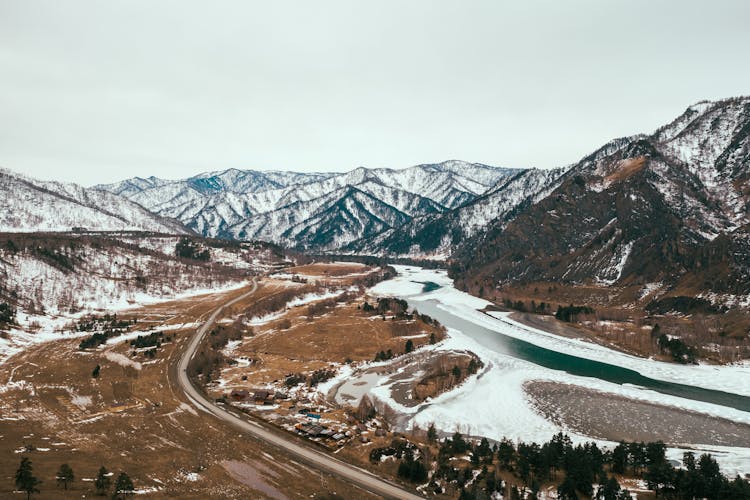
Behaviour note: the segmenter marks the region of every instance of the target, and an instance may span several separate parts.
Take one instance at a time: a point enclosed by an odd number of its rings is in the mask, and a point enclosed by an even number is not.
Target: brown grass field
[[[264,449],[260,443],[195,410],[171,384],[169,375],[188,336],[194,332],[196,322],[203,320],[218,305],[243,292],[235,291],[164,303],[130,311],[120,317],[138,317],[137,329],[145,331],[170,325],[166,332],[174,339],[160,347],[154,360],[139,354],[131,359],[126,341],[84,352],[78,350],[79,338],[42,344],[17,355],[0,367],[0,498],[15,497],[13,477],[22,457],[30,457],[35,476],[42,480],[40,498],[77,498],[94,494],[92,479],[101,465],[116,474],[126,471],[138,489],[147,496],[193,498],[369,498],[365,492],[337,479],[307,468],[273,449]],[[73,468],[76,478],[66,491],[56,485],[54,477],[59,465],[67,462]],[[101,367],[101,376],[92,379],[92,370],[98,363]],[[128,365],[123,358],[140,363],[140,370]],[[240,302],[229,314],[240,312],[244,306]]]

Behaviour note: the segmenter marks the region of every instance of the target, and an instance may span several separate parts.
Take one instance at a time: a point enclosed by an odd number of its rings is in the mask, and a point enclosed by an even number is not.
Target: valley
[[[0,0],[0,390],[0,500],[94,499],[308,500],[750,500],[750,128],[749,1],[576,2],[416,1],[177,2]]]
[[[116,319],[131,326],[92,349],[79,347],[90,331],[46,342],[11,356],[2,367],[3,417],[0,432],[6,445],[4,470],[11,470],[19,454],[31,457],[39,473],[49,476],[60,461],[94,474],[98,464],[127,471],[141,494],[243,498],[248,492],[272,498],[292,498],[318,490],[321,495],[363,496],[356,479],[324,467],[321,477],[316,464],[294,454],[329,453],[421,496],[426,490],[401,478],[402,452],[390,459],[373,461],[373,452],[388,453],[396,442],[432,456],[437,452],[426,429],[448,438],[458,432],[467,438],[542,442],[564,431],[573,444],[592,443],[610,450],[621,440],[665,441],[667,458],[680,463],[683,452],[710,453],[729,475],[747,472],[750,445],[742,440],[750,429],[746,402],[747,367],[690,366],[635,358],[584,340],[554,335],[513,322],[506,313],[486,312],[490,303],[454,289],[446,271],[406,266],[387,268],[357,263],[330,262],[275,267],[269,263],[258,281],[232,290],[122,310]],[[575,366],[550,367],[546,357],[535,359],[499,339],[505,337],[589,362],[610,363],[661,385],[654,391],[602,373],[579,373]],[[184,396],[173,374],[185,370],[206,393]],[[461,491],[436,473],[428,489],[450,498]],[[252,435],[265,426],[263,441],[280,439],[302,448],[254,447]],[[496,464],[494,477],[502,477],[504,492],[528,485]],[[641,418],[613,426],[612,413],[633,411]],[[241,426],[243,438],[229,449],[216,444],[230,438],[234,426]],[[643,418],[659,421],[667,417],[683,423],[681,427],[644,424]],[[71,486],[71,496],[93,490],[90,482],[82,481]],[[636,477],[618,476],[621,485],[645,490]],[[108,452],[113,438],[132,441],[137,434],[137,444],[116,444],[119,454]],[[180,353],[200,339],[194,333],[199,326],[207,338],[181,358]],[[667,386],[694,388],[695,393],[675,394]],[[553,492],[557,480],[553,477],[540,487]],[[214,418],[223,412],[228,420],[219,424]],[[146,339],[161,331],[156,344]],[[216,400],[215,410],[200,407]]]
[[[361,167],[344,173],[304,173],[231,169],[203,173],[185,179],[137,178],[91,187],[35,179],[3,169],[0,175],[0,365],[0,493],[11,495],[14,469],[21,458],[31,459],[43,495],[77,497],[103,491],[99,467],[131,478],[137,495],[197,498],[413,498],[515,498],[530,495],[553,498],[567,487],[588,498],[605,486],[646,498],[690,490],[680,478],[710,474],[718,492],[743,492],[750,472],[750,255],[747,157],[750,98],[741,97],[692,105],[679,118],[651,133],[615,139],[570,166],[544,170],[496,167],[454,160],[397,169]],[[55,484],[55,470],[66,462],[78,476],[62,490]]]

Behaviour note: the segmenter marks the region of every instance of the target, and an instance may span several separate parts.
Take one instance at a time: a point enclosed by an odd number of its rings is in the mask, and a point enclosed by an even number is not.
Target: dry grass
[[[316,263],[293,267],[286,269],[286,272],[308,277],[341,277],[352,274],[360,274],[370,272],[372,268],[363,264],[351,262],[337,262],[335,263]]]
[[[641,157],[631,158],[623,160],[617,164],[618,168],[604,178],[606,182],[615,182],[624,180],[642,170],[646,164],[646,156],[639,156]]]
[[[679,337],[691,345],[702,346],[701,358],[718,363],[727,363],[750,357],[750,342],[746,334],[750,329],[750,317],[743,310],[731,310],[721,314],[682,314],[652,315],[645,310],[646,305],[657,296],[658,292],[644,295],[643,285],[633,285],[615,288],[588,284],[568,286],[555,283],[538,282],[505,288],[492,298],[499,306],[506,299],[523,302],[527,311],[532,312],[532,301],[537,307],[543,302],[547,304],[546,314],[554,314],[558,306],[577,305],[588,305],[594,308],[596,313],[575,324],[559,322],[550,316],[540,316],[528,313],[516,315],[516,319],[538,328],[542,328],[563,336],[584,338],[621,351],[640,356],[668,360],[669,356],[660,353],[656,341],[650,334],[652,327],[658,323],[661,332]],[[696,293],[684,288],[669,292],[670,296],[684,295],[691,296]]]
[[[183,345],[195,329],[175,326],[203,320],[218,305],[245,291],[238,291],[161,304],[130,312],[127,316],[138,316],[138,329],[174,325],[169,332],[176,340],[161,346],[154,361],[139,355],[134,359],[142,364],[141,370],[119,364],[105,357],[107,352],[130,356],[130,347],[123,342],[90,352],[81,352],[76,348],[80,339],[51,342],[15,356],[0,368],[0,496],[12,495],[14,473],[23,455],[32,459],[35,475],[45,482],[40,486],[42,497],[77,498],[93,494],[92,483],[82,478],[93,478],[101,464],[116,473],[126,471],[139,489],[151,490],[153,496],[177,496],[181,498],[267,498],[270,491],[277,490],[291,498],[318,496],[334,491],[346,498],[367,496],[360,490],[331,477],[310,471],[287,458],[192,408],[170,381],[168,371],[173,370]],[[54,474],[61,463],[71,464],[77,478],[66,493],[55,485]],[[263,484],[254,484],[248,469],[240,466],[240,475],[226,463],[241,463],[261,473]],[[99,379],[90,377],[95,364],[102,365]],[[244,306],[240,302],[227,314],[239,314]],[[189,473],[197,473],[198,481],[188,481]],[[37,451],[19,452],[26,446],[35,447]],[[268,287],[262,293],[270,293],[274,288]]]

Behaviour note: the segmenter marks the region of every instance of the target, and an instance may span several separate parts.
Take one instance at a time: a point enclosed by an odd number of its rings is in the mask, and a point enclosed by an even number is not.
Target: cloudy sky
[[[503,166],[547,168],[571,163],[611,138],[651,130],[677,116],[692,102],[750,93],[750,66],[748,62],[750,1],[632,1],[373,1],[225,2],[159,1],[0,1],[0,166],[41,178],[71,180],[88,185],[137,175],[173,178],[227,168],[339,171],[361,166],[397,168],[455,158]]]

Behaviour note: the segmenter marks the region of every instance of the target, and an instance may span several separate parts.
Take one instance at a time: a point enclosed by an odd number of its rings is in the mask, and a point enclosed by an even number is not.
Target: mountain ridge
[[[191,231],[175,220],[155,215],[140,205],[125,198],[108,192],[90,188],[85,188],[77,184],[38,180],[6,169],[0,169],[0,191],[3,195],[0,200],[0,231],[9,232],[70,231],[75,228],[101,230],[138,230],[189,235]]]
[[[160,215],[176,218],[192,230],[209,237],[256,238],[309,250],[309,241],[326,241],[323,245],[312,250],[331,250],[330,244],[335,240],[346,244],[371,235],[376,227],[381,231],[398,227],[382,223],[387,219],[402,224],[415,217],[447,211],[479,196],[503,178],[521,170],[451,160],[436,164],[423,164],[403,169],[373,168],[360,167],[344,173],[303,173],[230,169],[200,174],[183,180],[167,181],[150,177],[146,179],[135,178],[96,187],[115,193],[119,193]],[[367,216],[360,210],[369,204],[360,205],[358,224],[345,224],[351,234],[342,234],[334,228],[318,227],[322,215],[316,212],[325,204],[327,210],[334,206],[343,211],[339,216],[322,217],[330,221],[352,220],[346,212],[346,202],[337,204],[331,199],[331,193],[339,193],[342,200],[351,194],[340,189],[353,186],[382,202],[382,206],[375,204],[380,213]],[[309,238],[310,231],[294,228],[308,218],[312,219],[309,224],[328,234],[340,234],[337,238]],[[305,235],[302,242],[289,239],[289,234]],[[389,210],[407,214],[406,219],[393,213],[385,214]]]
[[[560,184],[548,196],[525,208],[507,226],[493,222],[482,233],[463,243],[455,255],[454,273],[467,286],[470,281],[483,281],[485,288],[535,280],[576,284],[624,285],[663,282],[664,288],[689,293],[749,294],[750,287],[741,282],[750,267],[749,256],[728,249],[746,245],[750,186],[750,98],[742,97],[690,106],[681,116],[649,135],[641,134],[612,141],[581,160],[566,171]],[[702,283],[693,283],[698,275],[705,277]]]

